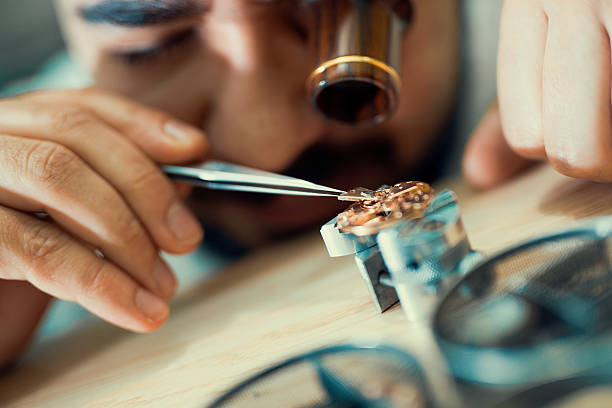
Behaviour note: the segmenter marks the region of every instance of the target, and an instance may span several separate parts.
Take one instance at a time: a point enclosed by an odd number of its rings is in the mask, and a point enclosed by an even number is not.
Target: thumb
[[[501,122],[498,105],[495,101],[489,108],[471,137],[466,148],[463,159],[463,174],[469,184],[480,189],[489,189],[501,183],[534,165],[536,161],[523,158],[511,150],[504,137]]]

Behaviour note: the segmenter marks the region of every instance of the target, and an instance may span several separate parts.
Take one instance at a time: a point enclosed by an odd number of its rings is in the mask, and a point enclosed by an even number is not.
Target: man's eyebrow
[[[108,24],[135,27],[167,23],[184,18],[197,16],[204,13],[208,7],[204,6],[198,0],[105,0],[96,4],[79,8],[79,15],[85,20],[91,23],[102,24]]]

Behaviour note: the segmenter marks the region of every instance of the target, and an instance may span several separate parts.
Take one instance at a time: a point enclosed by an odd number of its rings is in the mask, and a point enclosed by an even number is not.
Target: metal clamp
[[[360,237],[353,234],[340,232],[337,227],[335,218],[324,225],[321,229],[321,234],[331,257],[344,256],[354,254],[355,260],[378,312],[384,312],[399,300],[409,320],[414,321],[432,315],[435,305],[447,288],[454,283],[465,268],[460,267],[461,262],[470,258],[472,251],[462,224],[458,205],[455,194],[449,190],[444,190],[433,199],[423,217],[416,220],[402,220],[376,234]]]

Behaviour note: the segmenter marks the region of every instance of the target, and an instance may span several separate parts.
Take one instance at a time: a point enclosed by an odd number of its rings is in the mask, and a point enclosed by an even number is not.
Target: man
[[[0,305],[0,310],[12,310],[1,323],[5,336],[0,345],[0,365],[10,360],[25,344],[52,296],[76,302],[109,322],[133,331],[146,332],[159,328],[169,316],[167,302],[176,289],[176,279],[158,252],[185,253],[195,249],[204,235],[195,215],[183,202],[177,188],[159,172],[157,164],[189,162],[209,157],[302,177],[342,189],[358,185],[370,187],[414,176],[419,168],[442,165],[428,159],[436,148],[450,142],[440,135],[452,114],[459,75],[459,2],[455,0],[413,0],[415,20],[403,43],[401,103],[393,119],[374,128],[354,129],[327,122],[313,112],[302,90],[310,68],[302,11],[283,2],[240,0],[60,0],[56,1],[73,58],[89,73],[96,87],[72,91],[41,91],[0,100]],[[467,149],[464,163],[467,177],[480,187],[490,187],[522,170],[529,162],[517,156],[504,141],[504,135],[517,152],[528,158],[548,158],[560,171],[574,176],[610,180],[610,57],[606,26],[608,1],[508,0],[505,5],[501,37],[499,80],[501,121],[496,107],[488,113]],[[199,192],[194,202],[198,218],[248,247],[327,220],[339,210],[334,200],[269,197]],[[31,214],[42,212],[49,214],[44,220]]]

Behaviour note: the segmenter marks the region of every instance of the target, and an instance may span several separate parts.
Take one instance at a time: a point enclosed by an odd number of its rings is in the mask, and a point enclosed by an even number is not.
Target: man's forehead
[[[135,27],[168,23],[185,18],[192,17],[205,12],[210,7],[210,0],[101,0],[99,1],[88,1],[84,4],[78,6],[78,13],[86,22],[97,24],[109,24]]]

